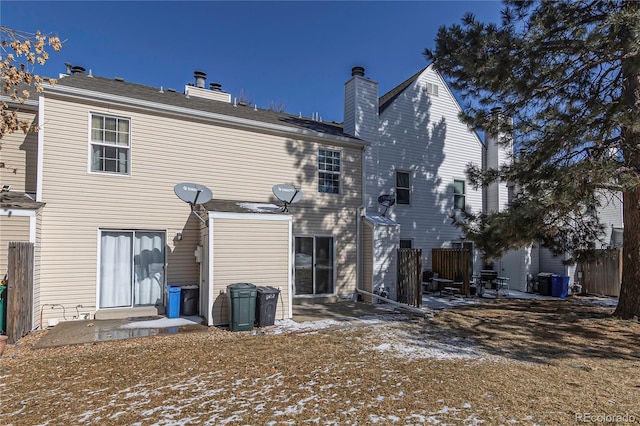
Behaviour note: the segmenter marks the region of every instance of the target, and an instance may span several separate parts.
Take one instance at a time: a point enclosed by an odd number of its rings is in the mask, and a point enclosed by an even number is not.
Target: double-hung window
[[[95,172],[108,173],[126,175],[130,174],[130,119],[126,118],[96,114],[91,113],[91,120],[90,142],[91,158],[90,171]]]
[[[396,171],[396,200],[398,204],[410,204],[411,197],[410,194],[410,173],[405,171]]]
[[[454,194],[454,210],[465,210],[465,199],[466,195],[465,190],[465,180],[454,180],[454,186],[453,184]]]
[[[336,150],[322,149],[318,149],[318,192],[325,193],[340,194],[340,189],[341,156],[341,152]]]

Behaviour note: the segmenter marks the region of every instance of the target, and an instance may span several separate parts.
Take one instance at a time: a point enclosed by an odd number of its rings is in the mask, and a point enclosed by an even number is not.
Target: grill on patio
[[[485,283],[485,285],[487,288],[491,288],[496,279],[498,274],[497,271],[491,270],[481,270],[481,279],[483,282],[489,284],[488,287]]]

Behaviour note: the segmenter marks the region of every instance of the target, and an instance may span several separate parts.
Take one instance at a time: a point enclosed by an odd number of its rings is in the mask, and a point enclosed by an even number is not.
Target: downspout
[[[357,214],[356,221],[357,226],[356,233],[357,256],[356,275],[356,293],[354,294],[354,298],[357,302],[359,292],[362,288],[362,269],[361,265],[362,249],[361,217],[365,214],[366,186],[366,158],[367,146],[363,146],[361,160],[362,165],[361,188],[362,186],[361,196],[362,198],[361,205],[357,207],[356,214]]]

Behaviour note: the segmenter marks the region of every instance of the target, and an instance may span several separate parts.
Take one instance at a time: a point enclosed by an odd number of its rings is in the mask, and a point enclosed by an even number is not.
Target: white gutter
[[[38,105],[38,101],[30,99],[25,99],[23,103],[21,103],[12,98],[8,96],[2,95],[0,95],[0,101],[3,101],[13,105],[14,103],[17,107],[22,106],[28,106],[37,107]]]
[[[310,130],[297,128],[242,118],[216,113],[202,111],[189,108],[173,106],[165,104],[88,90],[64,86],[59,83],[47,89],[48,92],[62,94],[72,98],[100,100],[137,107],[144,110],[155,111],[160,110],[184,116],[188,116],[202,118],[223,124],[262,129],[293,135],[315,138],[335,143],[360,146],[368,146],[369,142],[347,137],[331,135]]]

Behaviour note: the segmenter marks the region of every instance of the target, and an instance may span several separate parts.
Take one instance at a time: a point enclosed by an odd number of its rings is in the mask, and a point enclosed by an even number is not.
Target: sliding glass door
[[[100,265],[99,298],[100,308],[130,307],[161,304],[165,279],[165,244],[166,236],[165,232],[136,231],[105,231],[100,233]]]
[[[334,237],[325,237],[317,236],[315,237],[296,237],[295,242],[295,294],[299,296],[302,295],[329,295],[334,293],[335,289],[334,277],[335,275]]]

